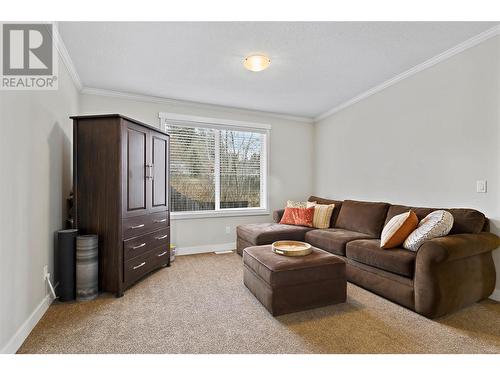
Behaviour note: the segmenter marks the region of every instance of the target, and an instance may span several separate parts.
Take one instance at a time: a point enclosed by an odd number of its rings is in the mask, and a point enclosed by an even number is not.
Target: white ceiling
[[[139,22],[135,23],[111,22],[60,22],[59,30],[84,87],[99,88],[160,97],[309,117],[315,117],[375,86],[496,25],[494,22],[287,22]],[[268,70],[258,73],[246,71],[241,64],[245,56],[256,52],[268,54],[272,62]]]

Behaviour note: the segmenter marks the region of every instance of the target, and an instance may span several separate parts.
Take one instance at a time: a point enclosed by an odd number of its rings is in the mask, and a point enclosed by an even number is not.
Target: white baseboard
[[[211,253],[217,251],[221,251],[236,250],[236,243],[232,242],[232,243],[217,244],[211,245],[207,245],[187,247],[182,247],[176,248],[176,255],[179,256],[196,254],[205,253]]]
[[[15,354],[20,347],[33,329],[46,312],[53,300],[49,293],[44,298],[31,314],[12,337],[4,347],[0,350],[0,354]]]
[[[498,288],[494,290],[492,294],[491,294],[489,298],[500,302],[500,288]]]

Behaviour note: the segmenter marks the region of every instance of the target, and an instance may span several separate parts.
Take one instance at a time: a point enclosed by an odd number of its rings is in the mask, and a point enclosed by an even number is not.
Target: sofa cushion
[[[404,242],[407,237],[417,228],[419,221],[417,216],[413,211],[409,210],[408,212],[398,215],[394,216],[384,227],[382,231],[381,238],[381,247],[385,249],[400,247]]]
[[[389,203],[375,202],[368,202],[348,200],[343,202],[335,227],[345,229],[356,232],[364,233],[374,238],[378,238],[380,235],[387,215],[387,211],[389,207]]]
[[[412,278],[414,274],[415,266],[416,253],[402,248],[396,248],[388,250],[380,248],[380,240],[376,239],[370,239],[368,240],[357,240],[349,242],[346,247],[346,257],[361,263],[390,272],[398,274],[407,277]]]
[[[331,214],[330,225],[328,225],[332,228],[334,227],[338,217],[343,201],[327,199],[318,197],[316,196],[310,196],[308,199],[309,202],[315,202],[318,204],[324,205],[328,205],[335,204],[334,209],[332,215]]]
[[[314,207],[313,227],[319,229],[326,229],[330,227],[330,223],[332,214],[335,206],[334,204],[324,205],[322,204],[318,204],[314,202],[307,202],[308,207]]]
[[[249,224],[239,225],[237,228],[237,236],[245,241],[254,245],[260,245],[269,244],[279,240],[291,240],[304,241],[305,232],[312,230],[313,228],[282,224],[274,223],[261,223],[259,224]]]
[[[433,211],[440,210],[446,210],[452,214],[454,221],[450,234],[471,233],[479,233],[482,231],[487,230],[487,220],[484,214],[474,209],[460,208],[443,209],[437,208],[411,207],[400,205],[391,205],[389,208],[386,219],[386,224],[393,216],[406,212],[411,209],[415,212],[420,221]]]
[[[305,241],[314,246],[337,255],[345,256],[346,244],[351,240],[371,238],[369,235],[362,233],[336,228],[330,228],[328,229],[318,229],[307,232],[305,236]]]
[[[308,227],[313,227],[313,220],[315,211],[315,207],[305,208],[298,208],[286,207],[283,215],[280,221],[281,224],[286,224],[303,226]]]
[[[450,231],[453,225],[453,216],[448,212],[444,210],[438,210],[432,212],[420,221],[417,228],[407,237],[403,244],[403,247],[408,250],[417,251],[420,246],[426,241],[436,238],[446,236]]]
[[[286,207],[289,208],[307,208],[309,202],[305,201],[299,201],[287,200]]]

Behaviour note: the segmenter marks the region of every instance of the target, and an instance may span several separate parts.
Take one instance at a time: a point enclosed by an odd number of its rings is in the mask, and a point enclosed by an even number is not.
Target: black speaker
[[[76,238],[78,234],[78,230],[76,229],[58,230],[58,252],[56,262],[59,278],[59,284],[57,288],[57,293],[60,301],[66,302],[74,300],[76,291],[75,285],[76,253]]]

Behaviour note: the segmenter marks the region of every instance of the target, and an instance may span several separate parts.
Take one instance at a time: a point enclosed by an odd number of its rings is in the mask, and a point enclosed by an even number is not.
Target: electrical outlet
[[[226,234],[230,234],[231,232],[231,227],[230,226],[226,226],[225,230]]]
[[[477,180],[476,183],[476,189],[477,193],[486,193],[487,191],[487,181],[485,180]]]
[[[48,265],[45,265],[43,268],[43,280],[45,280],[48,273]]]

